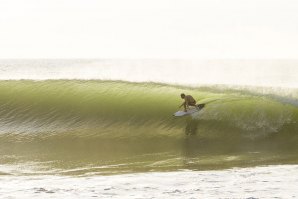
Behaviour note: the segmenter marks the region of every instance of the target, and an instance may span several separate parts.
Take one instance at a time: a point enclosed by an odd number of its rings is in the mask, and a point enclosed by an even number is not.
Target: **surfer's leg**
[[[192,103],[187,104],[190,106],[196,106],[196,102],[192,102]]]

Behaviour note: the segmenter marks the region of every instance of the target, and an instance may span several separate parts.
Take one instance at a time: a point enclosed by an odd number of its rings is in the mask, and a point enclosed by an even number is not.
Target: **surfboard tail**
[[[205,104],[199,104],[196,106],[200,109],[204,108],[205,106]]]

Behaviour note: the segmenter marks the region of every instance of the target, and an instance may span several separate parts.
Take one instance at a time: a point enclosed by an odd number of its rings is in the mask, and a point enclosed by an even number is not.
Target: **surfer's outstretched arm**
[[[181,108],[183,106],[185,106],[185,102],[184,102],[178,107]]]
[[[183,105],[185,113],[187,111],[188,103],[186,101],[182,103],[179,107],[180,109]]]

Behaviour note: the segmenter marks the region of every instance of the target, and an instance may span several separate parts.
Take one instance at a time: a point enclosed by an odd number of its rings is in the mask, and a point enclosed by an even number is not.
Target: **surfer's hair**
[[[181,93],[181,98],[184,98],[185,96],[185,94],[183,93]]]

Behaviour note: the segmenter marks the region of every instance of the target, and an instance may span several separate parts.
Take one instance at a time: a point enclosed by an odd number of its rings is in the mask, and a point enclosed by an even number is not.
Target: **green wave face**
[[[116,81],[90,81],[68,80],[30,81],[0,81],[0,151],[1,155],[0,163],[5,164],[20,162],[38,162],[36,168],[42,172],[57,172],[69,174],[142,171],[188,169],[202,169],[269,164],[297,163],[298,141],[298,110],[296,106],[244,91],[220,90],[209,88],[190,88],[163,84],[147,83],[132,83]],[[180,93],[190,94],[200,103],[206,103],[205,108],[190,116],[176,118],[172,116],[182,102],[180,98]]]

